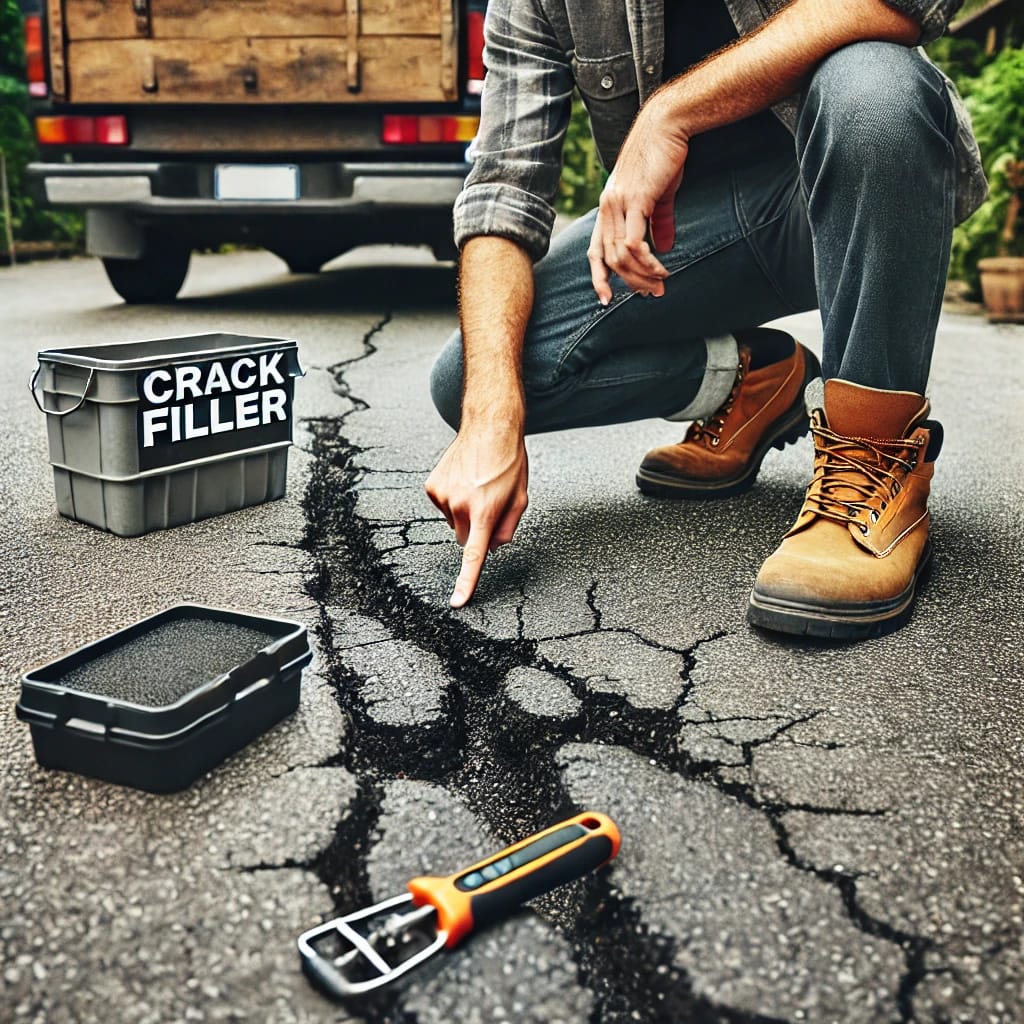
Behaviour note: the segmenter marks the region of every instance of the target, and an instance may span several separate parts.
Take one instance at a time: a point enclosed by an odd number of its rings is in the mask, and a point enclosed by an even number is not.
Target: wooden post
[[[11,219],[8,182],[6,168],[6,161],[4,151],[0,148],[0,193],[2,193],[2,201],[5,223],[5,231],[10,263],[12,267],[16,264],[16,258]]]
[[[361,91],[361,76],[359,46],[360,22],[360,0],[346,0],[347,24],[347,36],[346,40],[347,54],[347,88],[349,93],[355,94]]]
[[[453,0],[439,0],[440,6],[441,46],[442,50],[441,87],[447,97],[453,98],[457,97],[456,74],[456,67],[458,46],[457,29],[453,9]]]
[[[64,21],[63,12],[63,0],[48,0],[47,13],[49,44],[50,82],[51,93],[54,98],[61,99],[67,98],[67,81],[65,57]]]
[[[132,4],[136,22],[136,30],[139,36],[147,37],[151,35],[151,13],[149,0],[132,0]]]

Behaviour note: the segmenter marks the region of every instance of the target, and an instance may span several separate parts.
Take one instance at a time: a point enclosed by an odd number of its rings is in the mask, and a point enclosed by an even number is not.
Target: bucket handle
[[[73,407],[63,411],[47,410],[40,401],[36,386],[39,374],[42,368],[41,364],[36,367],[30,378],[29,386],[34,400],[39,410],[49,416],[63,417],[75,412],[82,407],[86,400],[95,374],[95,367],[90,368],[86,384],[80,399]]]

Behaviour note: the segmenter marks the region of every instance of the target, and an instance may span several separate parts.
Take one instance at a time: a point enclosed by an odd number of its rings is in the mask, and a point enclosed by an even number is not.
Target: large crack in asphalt
[[[344,746],[328,764],[342,765],[357,778],[358,795],[337,824],[334,839],[311,867],[330,890],[339,911],[347,912],[372,902],[365,858],[375,842],[386,782],[406,777],[440,785],[459,797],[498,836],[509,843],[581,809],[571,802],[557,763],[557,752],[568,742],[623,746],[668,773],[704,783],[763,815],[771,825],[780,855],[796,870],[810,874],[838,891],[850,921],[862,932],[901,948],[906,968],[895,997],[902,1022],[914,1020],[913,991],[930,972],[924,966],[930,942],[869,915],[858,902],[856,873],[835,868],[820,868],[803,860],[792,847],[783,818],[791,810],[833,815],[883,813],[763,801],[748,784],[726,777],[721,762],[695,759],[680,747],[681,712],[693,694],[690,678],[699,646],[724,636],[718,633],[687,649],[666,647],[631,630],[605,628],[594,580],[584,596],[593,618],[593,628],[543,640],[568,639],[594,633],[623,632],[682,659],[680,695],[670,708],[637,708],[619,694],[596,691],[566,668],[547,660],[524,634],[524,591],[517,608],[518,636],[497,640],[429,604],[398,579],[373,539],[377,527],[356,514],[357,491],[367,472],[356,463],[363,450],[342,434],[348,415],[370,407],[344,380],[348,367],[375,354],[374,338],[392,319],[387,313],[366,332],[361,355],[329,367],[339,394],[351,404],[341,415],[308,421],[314,459],[303,503],[307,521],[304,545],[313,559],[306,589],[320,609],[319,638],[339,707],[351,723]],[[574,901],[556,892],[535,902],[536,909],[570,940],[580,983],[594,994],[593,1024],[767,1021],[773,1019],[717,1004],[698,993],[676,961],[674,940],[646,929],[638,907],[613,889],[605,872],[577,882],[584,896]],[[384,626],[392,637],[433,653],[456,684],[447,690],[439,720],[420,726],[386,726],[369,715],[363,693],[367,681],[351,669],[336,644],[330,608],[347,608]],[[502,698],[501,682],[512,670],[536,668],[562,679],[580,704],[580,713],[563,720],[528,718]],[[416,1024],[402,1006],[402,990],[381,990],[357,1010],[382,1024]],[[782,720],[766,737],[737,745],[742,762],[749,767],[756,747],[775,740],[811,716]],[[397,547],[410,546],[407,523],[399,532]]]

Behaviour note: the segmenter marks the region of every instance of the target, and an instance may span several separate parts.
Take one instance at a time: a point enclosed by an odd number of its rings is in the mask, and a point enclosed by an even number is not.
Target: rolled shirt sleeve
[[[918,21],[922,27],[922,35],[919,41],[920,45],[930,43],[941,36],[956,13],[962,5],[963,0],[885,0],[888,5]]]
[[[478,134],[472,145],[472,168],[454,208],[454,238],[459,247],[476,235],[502,236],[520,244],[535,262],[547,252],[555,216],[554,204],[560,180],[562,148],[570,117],[573,80],[568,55],[559,47],[552,28],[533,0],[490,0],[485,21],[485,61],[487,69]]]

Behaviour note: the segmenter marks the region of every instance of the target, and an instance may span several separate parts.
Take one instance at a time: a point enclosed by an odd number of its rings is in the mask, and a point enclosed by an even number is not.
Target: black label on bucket
[[[138,414],[139,459],[140,471],[156,469],[291,439],[291,413],[293,382],[283,350],[187,364],[164,366],[138,374],[139,409]]]

